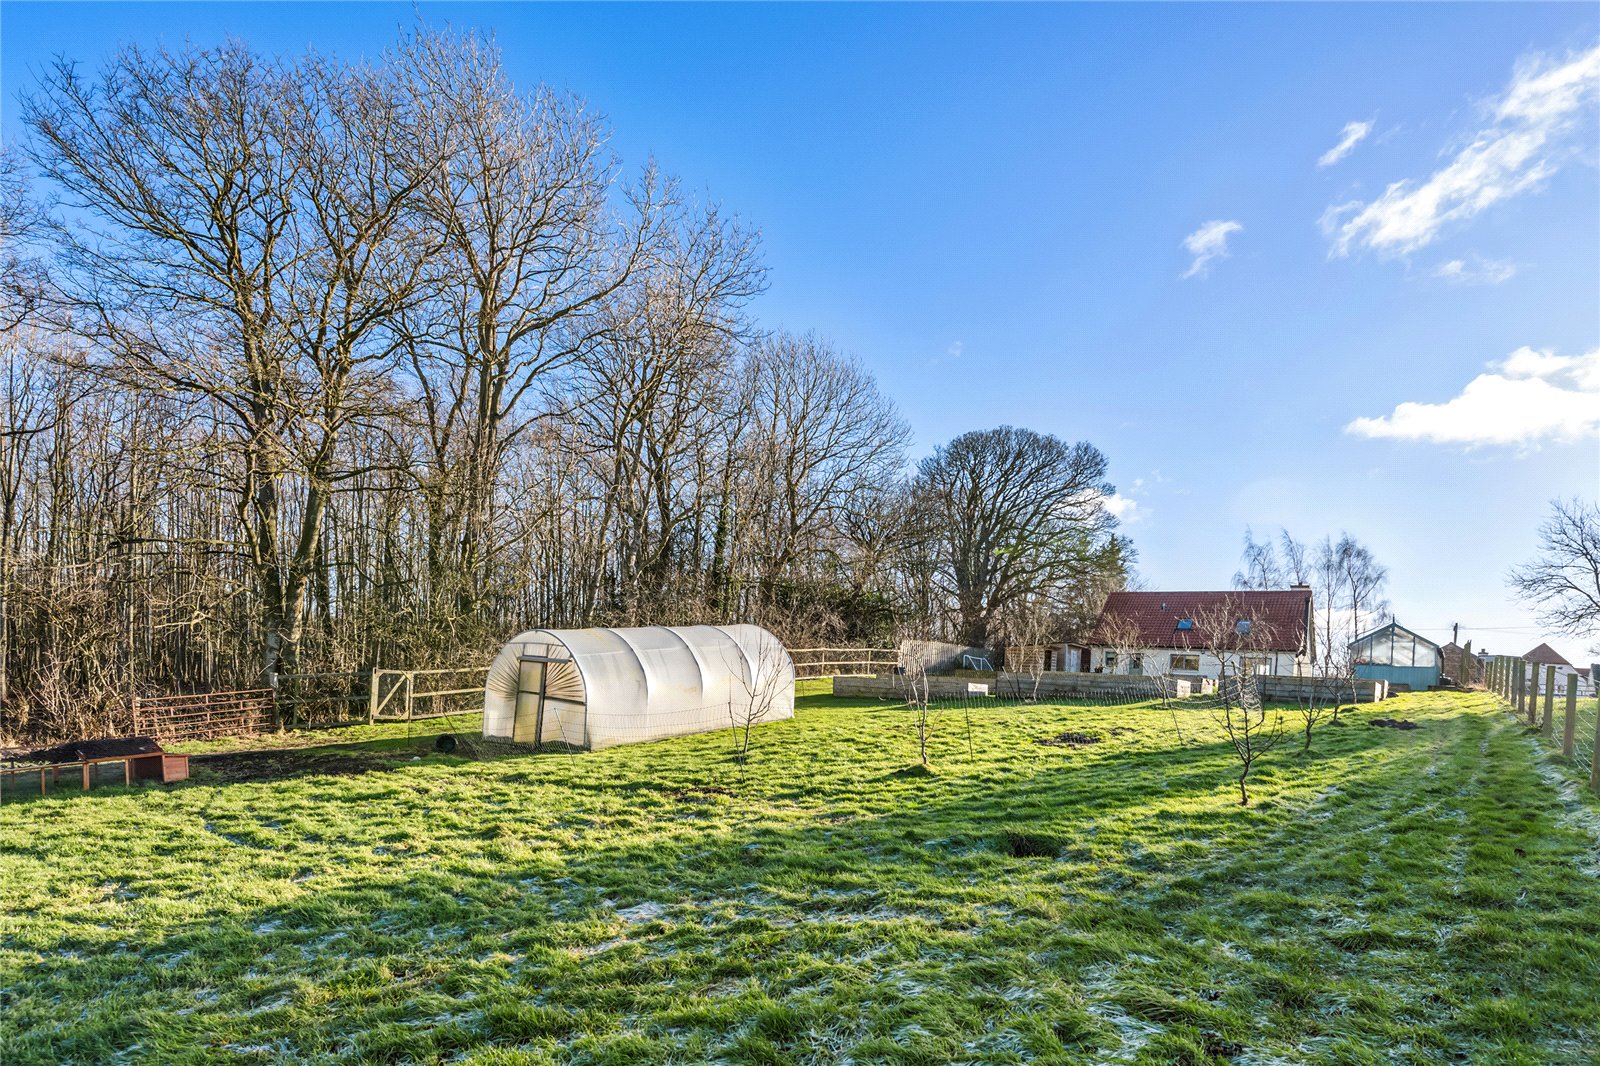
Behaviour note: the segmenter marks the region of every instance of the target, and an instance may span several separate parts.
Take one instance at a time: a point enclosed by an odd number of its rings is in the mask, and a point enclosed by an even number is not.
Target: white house
[[[1570,675],[1578,677],[1577,690],[1579,697],[1588,697],[1595,694],[1594,679],[1590,677],[1588,669],[1574,666],[1546,643],[1542,643],[1521,657],[1527,662],[1540,666],[1538,683],[1542,692],[1546,681],[1546,667],[1554,665],[1556,673],[1555,694],[1563,698],[1566,691],[1566,677]]]
[[[1070,654],[1064,657],[1069,670],[1073,664],[1083,671],[1128,674],[1158,673],[1168,675],[1219,678],[1223,661],[1206,649],[1208,644],[1226,643],[1234,650],[1218,649],[1228,661],[1229,672],[1293,677],[1312,674],[1315,661],[1315,623],[1311,587],[1301,584],[1284,590],[1201,592],[1118,592],[1110,595],[1075,665]],[[1232,636],[1225,641],[1210,640],[1204,630],[1219,624],[1232,628]]]

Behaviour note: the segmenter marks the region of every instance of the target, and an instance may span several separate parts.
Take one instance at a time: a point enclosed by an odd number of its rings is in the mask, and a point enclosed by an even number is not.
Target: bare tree
[[[910,429],[857,360],[844,356],[817,336],[776,334],[759,341],[742,365],[741,373],[749,382],[754,484],[759,493],[753,504],[765,512],[769,538],[760,551],[769,583],[794,566],[804,544],[813,543],[820,529],[830,527],[898,475]]]
[[[930,666],[926,645],[919,641],[900,641],[900,685],[903,696],[912,715],[920,763],[925,769],[928,765],[927,745],[931,727],[931,711],[929,674]]]
[[[1022,598],[1055,595],[1061,588],[1084,582],[1107,569],[1125,567],[1130,551],[1114,533],[1116,522],[1104,505],[1115,489],[1104,480],[1107,463],[1103,454],[1087,443],[1068,444],[1052,436],[1009,426],[967,433],[938,448],[920,466],[916,486],[940,585],[953,602],[961,642],[987,647],[998,615]]]
[[[1339,654],[1358,634],[1346,632],[1339,623],[1343,616],[1339,609],[1345,587],[1345,572],[1339,550],[1330,536],[1325,536],[1312,547],[1311,575],[1314,599],[1321,604],[1321,616],[1317,634],[1321,645],[1320,663],[1324,672],[1330,670]]]
[[[1581,636],[1600,631],[1600,507],[1576,498],[1552,501],[1550,512],[1539,528],[1539,551],[1532,561],[1512,568],[1507,580],[1518,597],[1532,606],[1540,623],[1568,635]]]
[[[743,700],[729,700],[730,717],[737,739],[736,761],[743,767],[748,757],[754,727],[770,718],[780,699],[787,695],[792,684],[788,653],[780,642],[769,631],[763,630],[755,649],[743,649],[745,661],[726,664],[744,696]]]
[[[1244,547],[1241,557],[1242,568],[1233,576],[1233,584],[1236,589],[1247,590],[1261,590],[1281,588],[1285,583],[1284,570],[1278,559],[1276,548],[1272,540],[1255,541],[1252,530],[1247,527],[1244,538]]]
[[[1026,699],[1037,701],[1039,688],[1046,666],[1047,642],[1055,632],[1057,624],[1049,606],[1039,598],[1016,603],[1001,621],[1005,642],[1006,669],[1027,676],[1029,684]],[[1023,695],[1017,682],[1019,690],[1014,694]]]
[[[489,39],[423,30],[400,43],[390,60],[429,117],[420,151],[441,162],[419,191],[419,212],[443,239],[428,298],[407,311],[401,335],[419,393],[428,448],[422,483],[430,504],[435,580],[455,575],[461,610],[474,611],[494,552],[493,503],[508,451],[532,422],[537,386],[597,340],[605,322],[597,310],[656,250],[665,204],[676,192],[651,169],[621,198],[627,213],[619,216],[607,206],[619,166],[605,149],[611,133],[584,101],[541,87],[518,93],[501,66],[499,51]]]
[[[1210,712],[1213,720],[1223,731],[1241,767],[1238,779],[1242,805],[1248,805],[1247,779],[1256,761],[1283,742],[1286,734],[1282,714],[1269,711],[1263,703],[1257,678],[1248,669],[1253,657],[1272,644],[1270,627],[1232,598],[1197,612],[1193,631],[1198,645],[1219,663],[1219,675],[1215,702]]]
[[[35,160],[84,220],[63,249],[74,319],[105,357],[97,369],[133,390],[200,398],[230,418],[242,546],[251,561],[263,618],[262,668],[267,675],[292,662],[317,566],[328,499],[347,476],[341,439],[384,399],[389,346],[380,331],[415,294],[425,254],[409,232],[407,208],[420,182],[412,129],[415,117],[395,82],[379,69],[338,65],[313,54],[292,69],[264,62],[237,43],[208,51],[122,50],[94,82],[63,59],[24,102],[22,114],[35,133]]]
[[[1347,534],[1343,534],[1335,550],[1339,560],[1350,614],[1349,631],[1352,641],[1366,627],[1369,620],[1380,618],[1388,606],[1381,594],[1388,581],[1388,569],[1380,564],[1369,549]]]

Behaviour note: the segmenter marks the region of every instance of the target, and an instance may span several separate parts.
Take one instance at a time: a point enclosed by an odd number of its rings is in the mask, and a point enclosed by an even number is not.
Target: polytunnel
[[[727,626],[648,627],[526,631],[509,640],[489,668],[486,679],[483,736],[529,744],[560,742],[590,750],[794,717],[794,665],[778,638],[759,626],[740,624]]]

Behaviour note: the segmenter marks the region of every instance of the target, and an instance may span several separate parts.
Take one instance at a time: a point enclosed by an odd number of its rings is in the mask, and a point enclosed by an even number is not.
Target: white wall
[[[1595,690],[1591,681],[1583,675],[1578,674],[1576,667],[1556,665],[1556,682],[1554,691],[1558,699],[1564,699],[1567,685],[1566,677],[1570,674],[1578,676],[1577,692],[1580,697],[1588,697],[1594,695]],[[1540,666],[1539,685],[1542,693],[1546,678],[1544,667]]]
[[[1220,678],[1222,671],[1221,661],[1213,656],[1187,649],[1171,648],[1145,649],[1142,653],[1144,663],[1151,664],[1156,672],[1171,674],[1170,655],[1198,655],[1200,668],[1196,671],[1180,670],[1177,673],[1196,673],[1213,679]],[[1311,673],[1308,662],[1290,653],[1278,652],[1249,656],[1264,658],[1267,662],[1266,673],[1275,676],[1299,676]],[[1091,670],[1102,665],[1107,647],[1091,648]],[[1128,674],[1130,665],[1126,656],[1119,656],[1114,673]],[[1230,675],[1237,669],[1237,659],[1230,656]]]

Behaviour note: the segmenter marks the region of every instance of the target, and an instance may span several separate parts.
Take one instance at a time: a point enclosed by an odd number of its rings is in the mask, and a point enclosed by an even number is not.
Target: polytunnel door
[[[543,731],[543,717],[547,662],[525,658],[519,662],[519,681],[514,716],[512,738],[514,743],[539,744]]]

